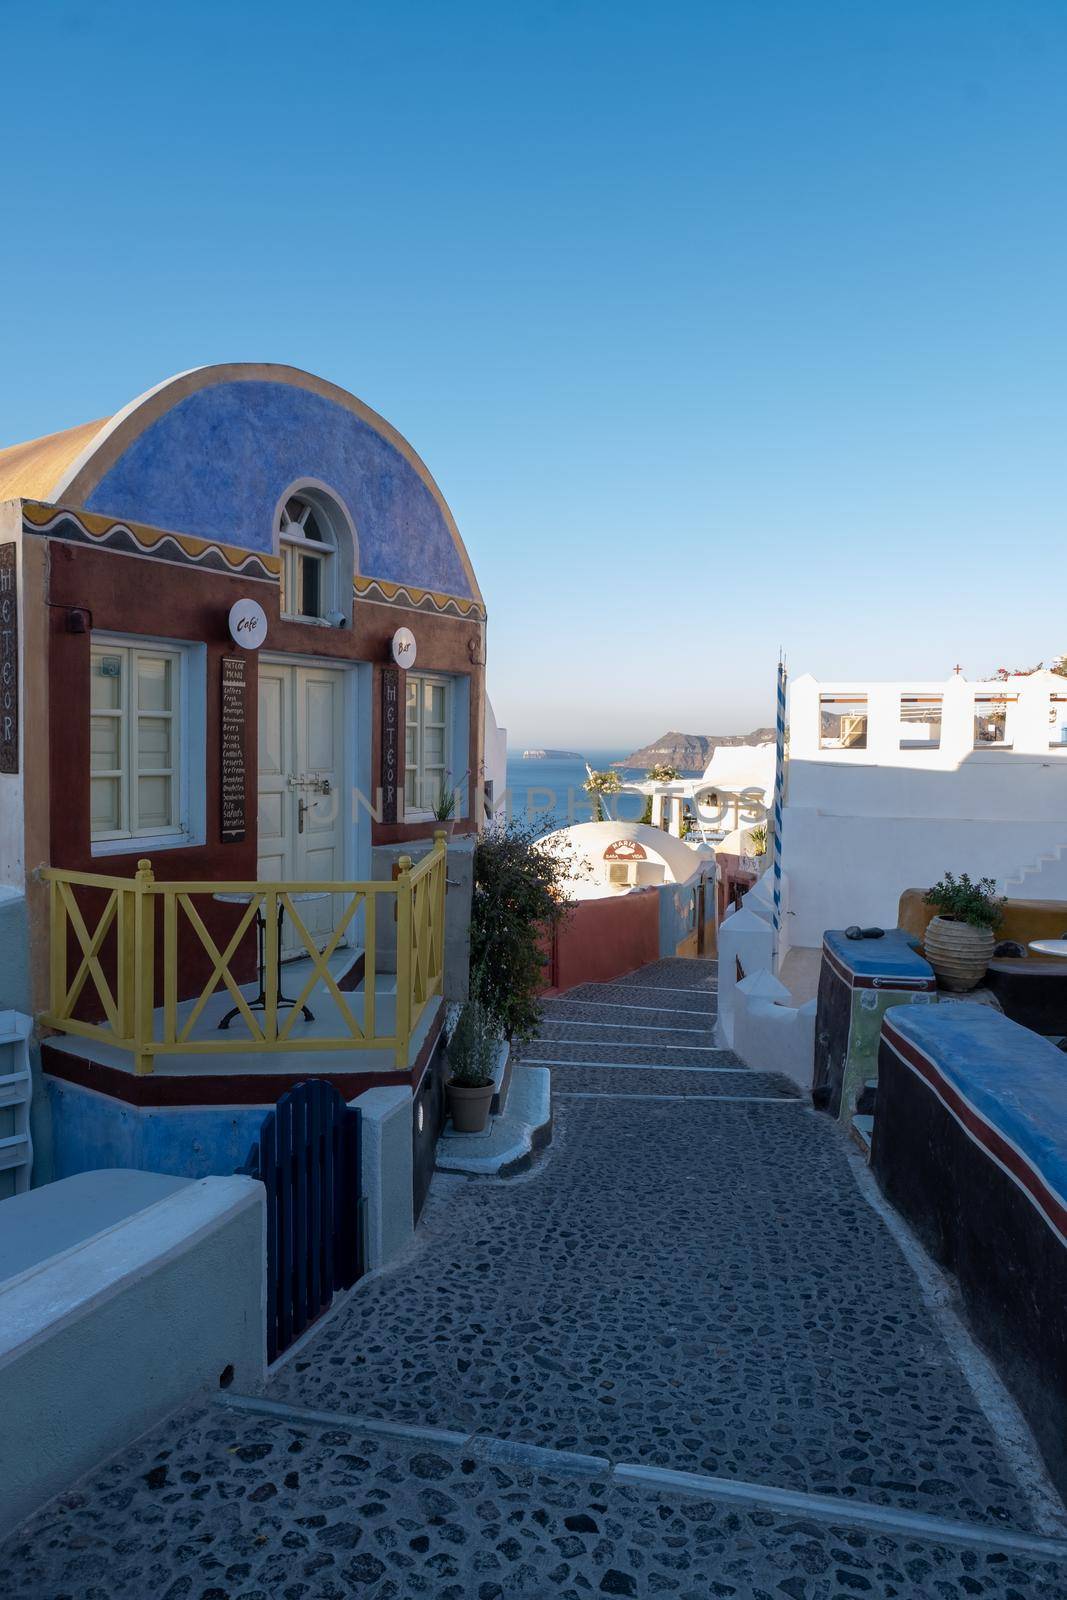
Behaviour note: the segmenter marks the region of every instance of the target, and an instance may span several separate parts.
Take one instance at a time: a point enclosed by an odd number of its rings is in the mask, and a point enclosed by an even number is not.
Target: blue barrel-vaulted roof
[[[356,531],[358,572],[392,583],[413,585],[479,602],[481,597],[473,569],[449,508],[426,466],[405,439],[382,418],[347,391],[299,369],[277,365],[239,363],[198,368],[164,381],[108,419],[0,451],[0,499],[18,496],[96,513],[267,554],[274,552],[279,505],[294,483],[315,483],[344,504]]]

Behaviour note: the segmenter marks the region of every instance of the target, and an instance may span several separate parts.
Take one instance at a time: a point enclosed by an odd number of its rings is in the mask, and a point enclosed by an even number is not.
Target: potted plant
[[[450,771],[441,777],[437,798],[432,807],[433,815],[445,832],[450,835],[455,827],[457,798],[460,787],[452,783],[452,775]]]
[[[499,1035],[486,1008],[477,1000],[469,1000],[463,1004],[448,1041],[447,1051],[449,1074],[446,1084],[447,1099],[454,1131],[461,1133],[480,1133],[486,1128],[495,1087],[493,1075]]]
[[[992,877],[973,881],[966,872],[958,876],[946,871],[943,879],[926,892],[925,902],[938,908],[938,913],[927,927],[924,944],[926,957],[943,987],[953,992],[964,993],[974,988],[983,978],[993,954],[996,929],[1002,920],[1004,900],[996,895],[996,886]]]

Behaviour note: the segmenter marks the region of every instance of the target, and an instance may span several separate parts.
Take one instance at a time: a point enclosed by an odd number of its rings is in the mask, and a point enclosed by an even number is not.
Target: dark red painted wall
[[[483,623],[408,611],[372,602],[355,601],[351,628],[328,629],[280,618],[277,585],[51,540],[49,546],[50,859],[48,865],[124,878],[136,874],[137,852],[93,856],[89,823],[90,657],[91,631],[199,642],[206,646],[206,838],[203,844],[149,852],[158,880],[255,880],[257,856],[258,676],[256,653],[247,651],[246,838],[240,843],[220,839],[220,743],[221,659],[238,651],[228,633],[227,614],[235,599],[248,593],[260,602],[268,616],[268,650],[297,656],[376,663],[371,730],[372,774],[377,774],[380,758],[380,665],[389,660],[389,642],[397,627],[406,622],[417,632],[419,667],[470,676],[471,723],[469,766],[473,779],[479,768],[478,729],[484,678]],[[180,998],[198,993],[212,966],[197,938],[182,937]],[[221,949],[235,928],[239,911],[200,898],[196,906]],[[402,825],[372,824],[373,844],[430,837],[434,822]],[[255,940],[250,931],[234,963],[242,979],[255,975]],[[95,919],[106,900],[102,892],[82,891],[78,899]],[[101,1014],[90,982],[76,1013],[90,1019]],[[68,621],[71,611],[83,612],[90,632],[71,632]],[[103,947],[105,973],[114,973],[114,935]],[[77,966],[80,956],[72,943],[67,958]],[[474,827],[470,820],[457,823],[458,834]]]
[[[743,894],[757,882],[757,874],[742,867],[742,856],[727,852],[717,854],[716,923],[721,924],[730,905],[740,909]]]
[[[237,650],[228,633],[227,616],[234,599],[247,592],[259,600],[268,616],[268,651],[342,661],[388,662],[391,635],[405,621],[417,631],[419,668],[470,676],[471,716],[470,770],[478,774],[477,713],[483,691],[482,624],[457,618],[411,613],[377,603],[356,601],[351,628],[331,629],[280,619],[277,586],[79,546],[50,540],[49,600],[51,615],[50,694],[53,733],[51,756],[53,865],[126,876],[136,871],[132,855],[91,856],[89,836],[89,635],[68,632],[67,610],[85,611],[92,630],[202,642],[207,646],[207,837],[205,845],[161,852],[154,863],[160,875],[176,878],[252,878],[256,863],[257,677],[255,652],[248,652],[248,703],[246,808],[250,828],[243,844],[221,843],[219,836],[219,733],[221,657]],[[374,825],[374,843],[430,836],[433,824]],[[372,772],[377,772],[380,755],[380,685],[376,671],[373,697]],[[456,832],[467,831],[472,824],[460,821]]]
[[[631,891],[617,897],[579,902],[556,929],[552,940],[542,993],[561,992],[585,983],[607,981],[659,959],[659,896],[656,888]]]

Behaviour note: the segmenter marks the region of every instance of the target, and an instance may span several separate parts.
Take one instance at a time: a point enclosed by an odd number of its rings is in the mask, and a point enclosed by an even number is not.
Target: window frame
[[[310,493],[294,490],[284,500],[278,518],[278,549],[282,564],[279,601],[281,617],[287,620],[329,626],[328,613],[338,610],[337,597],[338,540],[331,515]],[[303,564],[308,561],[314,561],[319,567],[319,611],[314,613],[291,608],[289,602],[303,597]],[[324,536],[318,539],[308,538],[302,531],[298,534],[288,531],[304,524],[289,518],[288,506],[294,501],[301,502],[314,517]]]
[[[1060,693],[1056,691],[1051,692],[1049,699],[1049,720],[1050,732],[1056,728],[1060,730],[1061,736],[1060,740],[1053,740],[1050,736],[1048,748],[1051,752],[1067,752],[1067,685],[1064,692]],[[1061,705],[1065,707],[1062,721],[1056,708]]]
[[[944,693],[911,690],[900,693],[898,723],[900,730],[897,747],[903,751],[940,751],[944,725]],[[908,739],[904,731],[910,723],[923,724],[923,719],[917,716],[909,717],[905,714],[905,708],[914,709],[925,706],[936,708],[936,717],[928,718],[929,724],[937,723],[937,737],[929,739]]]
[[[176,848],[205,842],[203,691],[205,647],[187,642],[93,631],[90,643],[89,727],[90,731],[89,785],[90,789],[88,822],[91,854],[103,855]],[[91,681],[96,659],[109,655],[123,656],[120,702],[116,715],[120,725],[120,767],[95,771],[92,764],[91,741],[94,717],[113,714],[93,707]],[[166,713],[143,711],[135,704],[138,660],[142,658],[164,658],[172,664],[171,709]],[[171,784],[171,824],[133,827],[138,812],[135,791],[138,777],[169,775]],[[138,727],[141,717],[168,716],[172,727],[169,768],[141,770],[138,766]],[[96,830],[93,825],[91,787],[94,776],[119,779],[121,828]]]
[[[870,716],[869,699],[866,692],[852,693],[825,691],[819,695],[818,747],[820,752],[833,752],[851,754],[861,754],[867,751],[870,729]],[[835,739],[828,739],[823,728],[823,715],[828,711],[837,716],[840,723],[853,707],[855,716],[862,717],[864,726],[862,740],[842,744],[840,735]]]
[[[418,683],[421,690],[440,686],[445,691],[445,716],[443,724],[443,765],[439,768],[442,778],[454,767],[454,745],[456,729],[456,676],[443,673],[413,671],[405,673],[404,715],[405,719],[404,781],[404,820],[421,821],[431,819],[435,816],[433,804],[419,804],[419,797],[427,768],[423,753],[423,738],[426,727],[421,707],[416,726],[416,750],[414,766],[409,762],[408,745],[411,730],[409,708],[409,696],[411,684]],[[414,790],[416,798],[414,802],[408,800],[408,781],[414,770]],[[462,797],[456,811],[457,817],[463,814]]]
[[[983,690],[974,694],[972,712],[972,750],[976,752],[1013,751],[1015,739],[1014,716],[1019,700],[1018,691],[999,693]],[[1003,706],[1002,738],[987,740],[979,739],[978,724],[983,715],[980,707],[990,707]],[[994,721],[997,713],[987,709],[984,715],[985,721]]]

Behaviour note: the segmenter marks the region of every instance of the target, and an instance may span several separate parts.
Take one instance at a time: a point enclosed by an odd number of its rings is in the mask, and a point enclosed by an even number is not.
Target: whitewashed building
[[[1067,677],[1043,671],[1002,680],[818,681],[808,674],[790,685],[783,817],[780,928],[776,936],[771,874],[766,873],[719,929],[719,1023],[721,1034],[752,1065],[776,1064],[806,1087],[810,1082],[820,948],[825,930],[856,925],[895,928],[904,890],[928,888],[948,871],[992,878],[1011,901],[1067,902]]]
[[[824,929],[851,923],[895,925],[900,894],[906,887],[926,887],[948,870],[995,878],[1002,893],[1022,899],[1067,899],[1067,678],[1043,671],[1002,681],[969,682],[959,675],[945,681],[819,682],[807,674],[793,681],[789,695],[787,783],[783,828],[783,869],[790,883],[790,912],[783,925],[783,946],[819,946]]]

